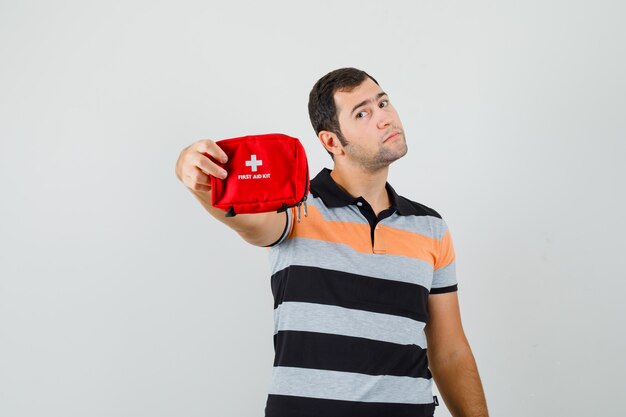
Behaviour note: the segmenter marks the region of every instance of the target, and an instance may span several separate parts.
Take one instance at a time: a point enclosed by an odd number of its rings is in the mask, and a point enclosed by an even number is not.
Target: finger
[[[196,184],[202,185],[206,185],[210,186],[211,184],[210,175],[205,174],[202,170],[197,167],[195,167],[195,174],[192,178]]]
[[[207,154],[213,157],[220,162],[225,163],[228,161],[228,157],[224,151],[212,140],[202,140],[196,145],[196,150],[202,154]]]
[[[194,159],[194,163],[196,167],[204,173],[208,175],[212,175],[218,178],[223,179],[227,177],[227,171],[219,166],[213,162],[207,157],[204,155],[198,155],[198,157]]]
[[[193,170],[186,172],[183,179],[183,183],[189,188],[194,190],[205,191],[211,190],[210,177],[201,171],[197,167],[193,167]]]
[[[191,188],[193,189],[193,190],[201,192],[207,192],[211,191],[211,187],[209,186],[198,184],[197,184]]]

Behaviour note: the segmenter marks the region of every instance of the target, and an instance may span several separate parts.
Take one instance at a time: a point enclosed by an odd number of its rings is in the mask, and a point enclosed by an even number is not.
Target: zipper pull
[[[304,216],[307,217],[308,217],[307,208],[307,202],[306,204],[307,197],[305,196],[303,200],[304,208]]]
[[[297,206],[297,222],[300,223],[301,219],[301,204],[300,202]]]

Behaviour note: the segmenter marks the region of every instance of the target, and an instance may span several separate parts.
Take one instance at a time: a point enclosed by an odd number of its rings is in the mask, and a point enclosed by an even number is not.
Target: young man
[[[275,301],[275,357],[272,382],[265,411],[267,417],[432,416],[435,408],[431,385],[434,379],[452,416],[488,416],[485,398],[474,358],[462,327],[458,302],[454,250],[447,224],[436,211],[398,195],[387,182],[389,164],[408,153],[402,123],[388,96],[370,75],[354,68],[342,68],[325,75],[314,85],[309,98],[309,114],[318,138],[334,161],[334,170],[323,169],[311,182],[307,216],[299,223],[294,221],[295,209],[282,213],[249,214],[226,218],[224,212],[211,206],[209,175],[224,178],[228,174],[205,155],[225,161],[227,155],[211,140],[201,140],[182,150],[176,165],[177,176],[212,215],[235,230],[245,240],[253,245],[270,246],[271,286]]]

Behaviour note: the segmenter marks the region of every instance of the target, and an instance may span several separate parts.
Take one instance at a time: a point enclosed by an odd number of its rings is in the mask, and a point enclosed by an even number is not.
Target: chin
[[[396,158],[398,159],[402,158],[404,156],[408,153],[408,147],[405,143],[404,149],[401,151],[400,152],[398,157]]]

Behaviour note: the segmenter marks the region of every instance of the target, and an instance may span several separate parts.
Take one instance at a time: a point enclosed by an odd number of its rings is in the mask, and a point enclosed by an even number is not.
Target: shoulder
[[[438,239],[442,238],[448,229],[448,225],[439,212],[433,208],[421,203],[414,201],[402,196],[396,196],[396,204],[398,212],[405,221],[416,226],[420,231]]]
[[[442,219],[442,217],[436,210],[421,203],[417,202],[398,194],[392,186],[388,183],[386,183],[386,189],[398,213],[403,216],[420,216],[418,217],[428,216],[434,218]]]
[[[411,200],[403,196],[399,196],[399,200],[398,202],[405,210],[408,214],[419,216],[430,216],[435,217],[440,219],[443,217],[436,210],[423,204]]]

